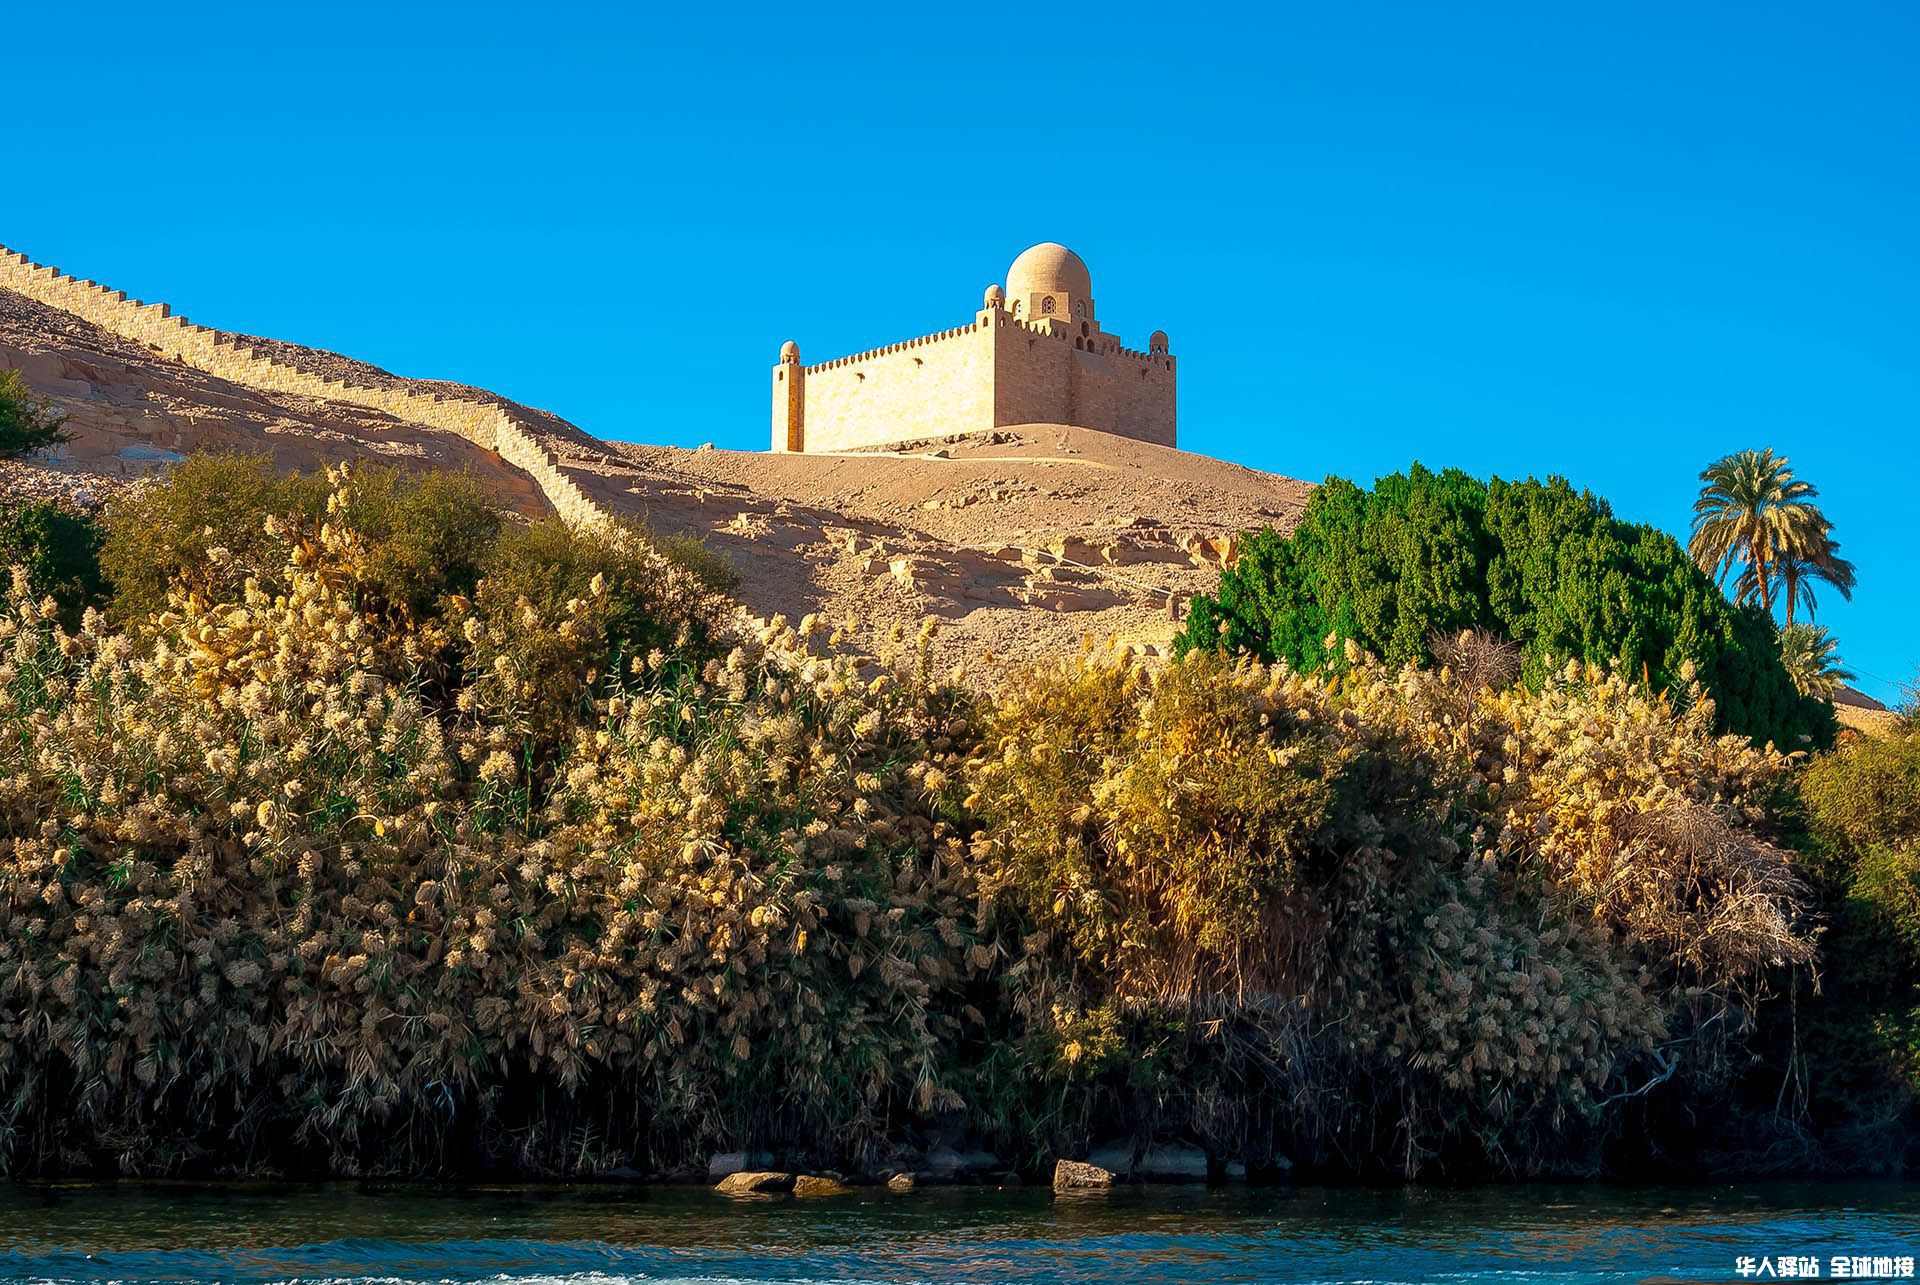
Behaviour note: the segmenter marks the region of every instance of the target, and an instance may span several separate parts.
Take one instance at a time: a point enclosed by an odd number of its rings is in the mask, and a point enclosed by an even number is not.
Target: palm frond
[[[1824,627],[1806,623],[1785,626],[1780,635],[1782,661],[1797,690],[1804,694],[1831,700],[1840,684],[1854,678],[1855,674],[1843,666],[1837,653],[1837,642]]]

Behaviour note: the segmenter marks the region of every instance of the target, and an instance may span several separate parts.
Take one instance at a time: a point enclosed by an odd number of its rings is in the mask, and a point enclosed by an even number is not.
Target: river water
[[[1833,1279],[1834,1256],[1903,1271],[1920,1251],[1920,1184],[1767,1184],[1681,1188],[1540,1186],[1456,1190],[1152,1189],[1068,1199],[1037,1189],[958,1188],[902,1194],[872,1191],[819,1200],[732,1201],[703,1190],[590,1187],[449,1189],[357,1186],[0,1184],[0,1281],[498,1282],[502,1285],[619,1285],[624,1282],[1577,1282],[1777,1280],[1782,1259],[1816,1259],[1820,1279]]]

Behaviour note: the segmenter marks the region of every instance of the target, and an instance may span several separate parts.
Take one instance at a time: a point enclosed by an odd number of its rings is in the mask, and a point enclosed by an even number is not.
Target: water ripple
[[[952,1190],[899,1197],[876,1191],[830,1201],[733,1203],[706,1192],[604,1188],[472,1189],[151,1185],[0,1185],[0,1281],[143,1285],[212,1281],[249,1285],[716,1285],[808,1282],[853,1285],[984,1285],[988,1282],[1308,1282],[1345,1285],[1433,1282],[1595,1285],[1614,1282],[1735,1280],[1739,1256],[1814,1255],[1825,1265],[1830,1254],[1913,1255],[1920,1246],[1920,1184],[1758,1185],[1689,1189],[1523,1187],[1451,1191],[1170,1191],[1056,1202],[1045,1190]]]

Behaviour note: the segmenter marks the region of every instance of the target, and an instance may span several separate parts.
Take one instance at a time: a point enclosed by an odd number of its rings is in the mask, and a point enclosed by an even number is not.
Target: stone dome
[[[797,344],[790,340],[784,343],[780,351],[780,360],[784,363],[797,363],[800,358],[800,351]]]
[[[983,299],[985,308],[990,309],[1002,307],[1005,302],[1005,294],[1000,285],[992,284],[986,288]]]
[[[1092,297],[1090,274],[1085,262],[1067,247],[1056,243],[1044,242],[1031,247],[1020,254],[1010,266],[1007,276],[1007,295],[1017,300],[1039,293],[1063,293],[1083,300]]]

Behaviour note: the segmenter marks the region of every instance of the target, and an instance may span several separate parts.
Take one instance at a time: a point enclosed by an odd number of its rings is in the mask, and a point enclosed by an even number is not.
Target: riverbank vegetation
[[[1560,481],[1482,481],[1455,470],[1436,473],[1417,465],[1365,487],[1331,478],[1313,495],[1297,528],[1286,537],[1270,530],[1253,535],[1214,595],[1196,598],[1178,646],[1243,650],[1309,672],[1342,669],[1347,641],[1395,666],[1422,660],[1434,635],[1481,627],[1520,644],[1524,675],[1534,679],[1567,658],[1615,666],[1659,691],[1678,689],[1687,668],[1714,694],[1720,727],[1790,751],[1830,745],[1835,729],[1829,707],[1796,691],[1781,662],[1774,624],[1760,607],[1731,603],[1672,537],[1650,526],[1617,520],[1603,500]]]
[[[702,547],[633,528],[584,533],[503,516],[462,480],[359,471],[287,480],[255,461],[196,459],[107,512],[96,540],[99,576],[49,579],[23,558],[0,625],[0,1173],[672,1173],[733,1150],[859,1173],[925,1167],[930,1152],[969,1144],[1029,1172],[1118,1136],[1202,1148],[1217,1168],[1399,1179],[1867,1165],[1866,1142],[1910,1136],[1920,1043],[1913,737],[1807,755],[1830,731],[1786,678],[1763,618],[1730,608],[1693,564],[1564,488],[1503,489],[1428,474],[1421,530],[1462,530],[1444,594],[1342,614],[1294,593],[1319,635],[1271,610],[1233,618],[1248,647],[1197,645],[1158,667],[1106,649],[1013,672],[989,688],[930,669],[923,637],[865,657],[818,620],[751,622],[730,606],[728,569]],[[1389,569],[1407,532],[1385,542],[1354,514],[1377,501],[1333,488],[1305,543],[1340,538]],[[1555,578],[1573,568],[1637,587],[1650,596],[1592,620]],[[1591,537],[1556,566],[1514,532],[1555,522]],[[1284,592],[1230,572],[1215,612]],[[1805,1035],[1823,1021],[1855,1056],[1827,1057]],[[1299,565],[1277,537],[1241,566]],[[1474,613],[1499,601],[1522,628],[1496,630]]]

